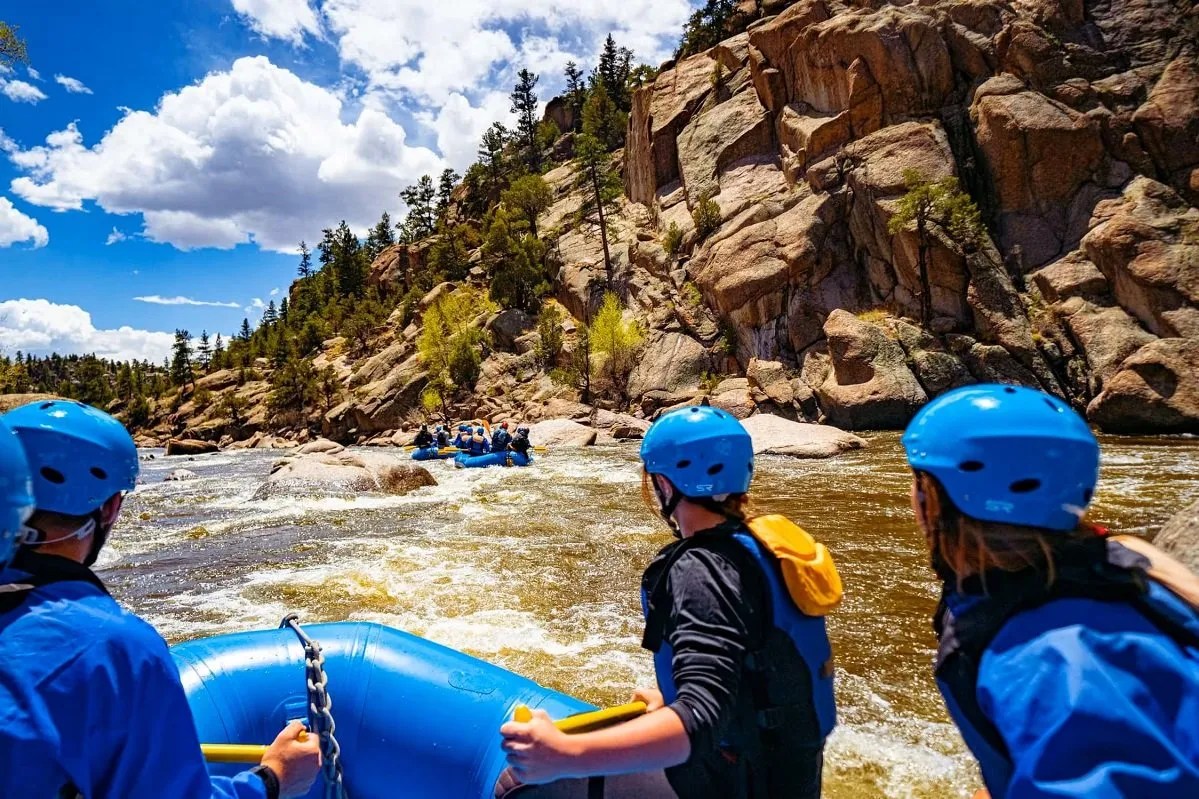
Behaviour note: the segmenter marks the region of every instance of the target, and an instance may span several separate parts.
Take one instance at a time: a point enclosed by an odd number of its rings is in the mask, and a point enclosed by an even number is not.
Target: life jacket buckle
[[[780,728],[786,723],[787,717],[786,707],[772,707],[764,709],[758,711],[756,715],[758,727],[764,730],[775,730]]]

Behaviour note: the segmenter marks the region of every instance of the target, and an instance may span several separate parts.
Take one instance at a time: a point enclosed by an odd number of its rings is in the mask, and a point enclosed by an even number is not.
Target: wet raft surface
[[[154,623],[171,642],[204,635],[277,625],[286,611],[298,611],[307,622],[362,618],[399,627],[480,657],[597,704],[623,703],[634,686],[653,683],[649,655],[638,648],[641,631],[637,593],[641,568],[670,538],[641,506],[635,446],[550,455],[528,469],[453,469],[451,464],[429,464],[440,485],[405,497],[249,500],[279,453],[233,453],[143,463],[145,484],[127,503],[126,521],[100,565],[117,598]],[[786,513],[831,547],[850,593],[830,624],[838,666],[841,724],[830,743],[826,774],[826,797],[938,797],[963,795],[979,783],[958,736],[946,719],[928,672],[934,650],[928,618],[937,596],[907,504],[907,479],[896,434],[870,436],[872,448],[825,462],[763,458],[755,488],[761,510]],[[1182,505],[1199,497],[1199,441],[1181,439],[1106,440],[1103,480],[1094,519],[1123,531],[1152,531]],[[162,477],[180,466],[195,471],[199,480],[161,484]]]

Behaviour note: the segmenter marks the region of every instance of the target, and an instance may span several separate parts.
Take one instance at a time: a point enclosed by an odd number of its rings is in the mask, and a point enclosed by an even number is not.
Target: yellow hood
[[[843,594],[842,584],[831,555],[825,546],[814,540],[811,535],[782,515],[767,515],[754,518],[746,524],[750,532],[779,562],[786,587],[797,607],[807,616],[825,616],[839,605]]]

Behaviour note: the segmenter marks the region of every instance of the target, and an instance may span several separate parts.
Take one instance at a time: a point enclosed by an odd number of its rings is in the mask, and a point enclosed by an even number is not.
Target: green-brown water
[[[647,561],[671,538],[641,505],[635,446],[550,454],[531,469],[454,470],[443,463],[429,467],[441,484],[409,496],[249,501],[277,455],[254,452],[152,461],[101,566],[118,599],[153,622],[171,642],[214,633],[275,626],[284,613],[297,610],[305,621],[359,619],[383,622],[468,652],[600,705],[624,702],[634,686],[653,684],[649,654],[640,650],[639,577]],[[827,461],[761,458],[754,490],[760,509],[789,515],[831,547],[848,590],[844,604],[830,621],[838,668],[840,725],[828,746],[825,795],[829,797],[964,797],[979,784],[970,760],[942,708],[929,674],[934,645],[929,620],[936,593],[907,503],[908,480],[896,434],[870,435],[870,449]],[[1102,486],[1092,518],[1124,531],[1150,532],[1199,493],[1199,441],[1180,439],[1106,439]],[[182,465],[201,475],[196,481],[160,484],[161,476]]]

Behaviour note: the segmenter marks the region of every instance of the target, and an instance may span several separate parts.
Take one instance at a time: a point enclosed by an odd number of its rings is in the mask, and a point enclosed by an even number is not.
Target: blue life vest
[[[778,729],[796,716],[809,719],[814,715],[816,727],[810,743],[818,745],[831,733],[836,723],[833,658],[824,618],[804,615],[794,604],[784,584],[775,558],[748,532],[739,532],[731,535],[752,557],[764,575],[770,598],[766,627],[777,629],[793,646],[805,666],[810,686],[808,701],[803,707],[773,705],[769,699],[773,680],[794,680],[794,672],[784,673],[775,669],[784,665],[769,653],[769,637],[747,652],[746,665],[760,730]],[[667,705],[678,697],[672,670],[673,651],[662,635],[663,620],[655,617],[666,612],[659,597],[650,596],[643,590],[642,603],[646,621],[646,632],[642,646],[653,651],[656,679]],[[677,559],[698,539],[691,538],[678,545],[663,569],[658,591],[664,590],[667,575]]]
[[[935,665],[936,681],[950,715],[980,766],[987,788],[996,799],[1006,796],[1015,769],[1003,738],[978,702],[979,666],[989,646],[1007,622],[1015,616],[1057,599],[1075,598],[1128,603],[1180,646],[1199,647],[1199,611],[1148,575],[1149,560],[1114,541],[1095,537],[1055,560],[1055,581],[1048,587],[1045,573],[1031,569],[1016,573],[988,572],[985,595],[977,577],[968,579],[963,594],[947,582],[933,622],[940,642]]]

